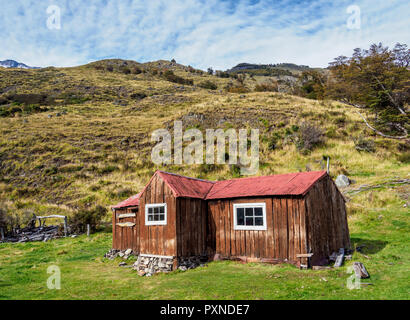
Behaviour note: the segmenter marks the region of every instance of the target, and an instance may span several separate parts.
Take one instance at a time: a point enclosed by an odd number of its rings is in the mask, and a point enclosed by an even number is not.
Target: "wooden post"
[[[87,224],[87,237],[91,236],[90,235],[90,224]]]
[[[66,238],[68,234],[67,216],[65,216],[64,219],[64,234]]]
[[[5,236],[4,238],[4,232],[3,228],[0,228],[1,237],[1,241],[4,241]]]

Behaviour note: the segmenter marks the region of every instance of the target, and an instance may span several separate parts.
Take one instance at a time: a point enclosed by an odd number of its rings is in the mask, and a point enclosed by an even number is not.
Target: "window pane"
[[[255,209],[254,207],[255,216],[263,216],[263,211],[261,207],[256,207]]]
[[[159,207],[154,207],[154,213],[159,213]]]
[[[158,217],[160,217],[159,220],[161,221],[165,221],[165,215],[162,214]]]
[[[248,216],[246,219],[246,225],[248,226],[252,226],[255,224],[253,222],[253,218],[251,217],[249,218]]]
[[[255,217],[255,225],[258,226],[263,226],[263,218],[261,217]]]
[[[165,213],[165,208],[166,207],[162,206],[158,209],[160,209],[159,212],[161,213]]]
[[[252,218],[253,214],[253,208],[246,208],[246,214],[244,215],[248,216],[246,217],[251,216]]]
[[[148,215],[148,221],[153,221],[153,216],[152,215]]]
[[[244,209],[242,208],[237,208],[237,225],[244,225]]]
[[[151,207],[148,208],[148,213],[153,213],[153,208]]]

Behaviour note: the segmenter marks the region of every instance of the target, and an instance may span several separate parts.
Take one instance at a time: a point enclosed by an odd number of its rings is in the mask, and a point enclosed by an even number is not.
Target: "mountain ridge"
[[[7,68],[11,68],[28,69],[39,69],[39,67],[35,67],[29,66],[23,63],[10,59],[5,59],[7,60],[0,61],[0,67]]]

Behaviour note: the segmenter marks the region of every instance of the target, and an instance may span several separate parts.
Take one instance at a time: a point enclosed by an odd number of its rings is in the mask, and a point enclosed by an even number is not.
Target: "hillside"
[[[45,242],[0,245],[0,299],[295,299],[408,299],[409,233],[409,142],[381,138],[368,129],[351,107],[337,102],[311,100],[276,92],[229,93],[225,88],[236,79],[219,77],[168,61],[159,61],[142,64],[133,61],[105,60],[74,68],[48,68],[36,70],[0,69],[0,210],[16,217],[57,213],[72,216],[79,212],[101,206],[106,208],[140,191],[156,169],[160,169],[194,177],[215,180],[239,177],[238,167],[226,165],[181,165],[155,166],[151,160],[151,133],[158,128],[172,129],[174,120],[182,120],[185,128],[209,129],[256,128],[260,130],[260,175],[324,169],[324,158],[330,156],[330,171],[332,178],[342,173],[354,180],[352,185],[342,190],[347,200],[349,226],[352,246],[357,249],[341,269],[301,271],[290,265],[242,264],[229,261],[212,262],[206,267],[184,272],[178,271],[153,277],[137,277],[132,268],[119,268],[120,257],[113,261],[102,258],[111,246],[112,235],[109,228],[90,237],[66,238]],[[345,285],[348,278],[347,268],[353,261],[363,261],[371,276],[361,290],[348,290]],[[323,142],[310,150],[300,149],[299,135],[304,122],[323,131]],[[62,290],[48,290],[45,285],[48,276],[47,269],[51,263],[60,266],[63,273]],[[253,89],[255,81],[247,76],[244,85]],[[208,80],[217,86],[216,90],[205,89]],[[107,222],[112,217],[108,209]]]
[[[259,175],[319,169],[324,167],[323,156],[331,156],[331,176],[343,173],[356,181],[356,186],[400,178],[408,178],[409,165],[404,154],[409,151],[407,143],[384,139],[367,130],[359,116],[348,106],[335,102],[320,102],[274,92],[252,92],[241,94],[225,92],[224,87],[234,80],[210,75],[205,72],[167,61],[160,61],[142,64],[133,61],[105,60],[74,68],[47,68],[36,70],[0,69],[0,131],[0,206],[14,212],[33,210],[38,213],[60,212],[70,214],[80,207],[91,207],[99,204],[107,207],[139,191],[157,168],[151,161],[151,132],[158,128],[171,128],[174,120],[182,120],[185,128],[196,127],[203,131],[207,128],[260,128],[260,166]],[[218,180],[238,175],[236,168],[225,165],[169,166],[161,169],[195,177]],[[295,138],[302,122],[315,123],[324,133],[326,141],[311,152],[300,152],[295,145]],[[166,70],[172,70],[177,81],[184,80],[186,84],[171,82],[166,76]],[[370,144],[372,152],[358,151],[357,143]],[[207,80],[217,85],[216,91],[200,87]],[[247,77],[244,83],[251,88],[253,81]]]

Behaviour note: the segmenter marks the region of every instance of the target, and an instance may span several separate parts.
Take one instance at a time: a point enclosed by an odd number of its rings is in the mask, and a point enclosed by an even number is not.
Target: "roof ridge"
[[[319,170],[315,171],[312,171],[294,172],[277,174],[260,176],[256,176],[239,178],[235,178],[223,180],[215,181],[214,183],[224,182],[229,181],[244,180],[261,178],[277,176],[290,175],[295,175],[290,181],[298,175],[304,173],[327,172],[325,171],[327,170]]]
[[[157,170],[158,172],[175,176],[189,179],[197,181],[206,182],[214,184],[217,182],[215,181],[214,181],[202,179],[190,177],[178,174],[164,171],[160,170]]]

